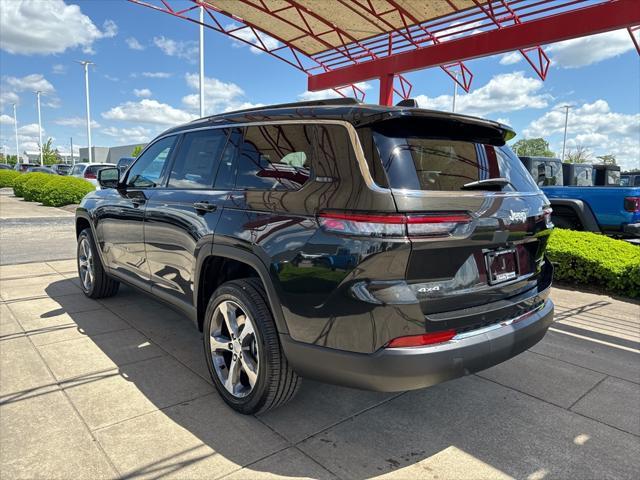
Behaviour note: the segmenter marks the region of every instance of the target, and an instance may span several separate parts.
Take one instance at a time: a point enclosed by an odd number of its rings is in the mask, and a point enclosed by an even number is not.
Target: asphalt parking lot
[[[284,408],[256,417],[241,416],[228,409],[213,390],[203,358],[200,334],[187,319],[145,295],[124,287],[116,297],[99,301],[87,300],[79,289],[74,260],[52,260],[0,266],[0,477],[5,478],[72,478],[89,479],[131,477],[154,478],[316,478],[545,479],[637,479],[640,454],[640,305],[618,299],[554,287],[557,321],[542,342],[527,352],[490,370],[424,390],[395,394],[365,392],[305,381],[298,396]]]

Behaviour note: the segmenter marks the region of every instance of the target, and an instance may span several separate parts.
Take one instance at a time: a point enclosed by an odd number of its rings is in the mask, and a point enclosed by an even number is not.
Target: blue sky
[[[15,153],[12,104],[17,102],[21,150],[37,150],[37,118],[34,89],[45,91],[42,101],[42,120],[45,133],[65,153],[71,136],[76,147],[86,145],[84,81],[82,68],[74,60],[92,60],[96,65],[90,70],[93,145],[105,146],[145,142],[169,126],[187,121],[197,115],[197,25],[120,0],[3,0],[0,16],[0,141],[5,153]],[[640,166],[640,59],[626,30],[545,46],[552,63],[545,83],[518,54],[502,55],[466,62],[474,75],[471,93],[458,95],[457,111],[504,121],[515,127],[519,138],[537,136],[547,137],[556,153],[561,150],[564,115],[560,106],[570,104],[568,149],[583,145],[595,155],[613,153],[624,167]],[[205,40],[208,113],[255,105],[292,101],[318,96],[306,92],[306,76],[288,65],[208,29]],[[406,74],[413,85],[413,95],[423,107],[450,110],[453,83],[439,68]],[[367,101],[377,102],[377,81],[366,82]]]

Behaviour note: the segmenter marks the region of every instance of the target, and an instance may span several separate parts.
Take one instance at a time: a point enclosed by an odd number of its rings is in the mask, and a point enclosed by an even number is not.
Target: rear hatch
[[[373,167],[372,175],[378,183],[391,189],[399,213],[406,214],[412,248],[405,278],[416,295],[427,320],[442,320],[442,328],[465,328],[461,315],[467,309],[469,321],[479,319],[491,323],[490,315],[476,315],[472,313],[509,304],[504,300],[522,298],[523,293],[535,288],[545,289],[550,281],[550,267],[545,267],[544,252],[550,228],[548,201],[519,160],[505,144],[505,138],[512,134],[498,124],[473,120],[465,121],[459,118],[402,117],[379,122],[359,128],[359,133],[365,153]]]

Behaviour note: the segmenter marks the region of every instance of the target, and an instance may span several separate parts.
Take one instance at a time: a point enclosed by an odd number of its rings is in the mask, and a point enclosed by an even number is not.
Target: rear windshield
[[[432,136],[429,129],[419,124],[407,127],[406,121],[401,129],[396,125],[381,124],[371,128],[371,137],[376,148],[365,148],[366,154],[377,156],[381,163],[390,188],[435,191],[456,191],[465,190],[464,186],[474,182],[496,178],[506,178],[510,183],[503,186],[474,187],[475,190],[521,191],[525,192],[538,191],[537,186],[518,158],[500,139],[486,137],[482,139],[466,138],[464,128],[457,124],[453,135],[442,136],[442,128]],[[370,136],[363,132],[361,138]],[[484,143],[489,139],[492,143]]]
[[[92,166],[88,166],[85,172],[85,176],[87,174],[92,174],[97,175],[97,172],[108,167],[104,165],[90,165]]]

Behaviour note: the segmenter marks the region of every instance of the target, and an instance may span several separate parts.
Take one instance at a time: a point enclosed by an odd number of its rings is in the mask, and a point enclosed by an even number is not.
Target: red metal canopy
[[[380,80],[380,104],[392,104],[394,92],[404,99],[410,96],[412,86],[401,74],[408,71],[438,66],[465,90],[469,90],[473,76],[463,61],[518,49],[540,77],[545,80],[550,61],[539,45],[623,28],[627,28],[638,49],[635,33],[640,25],[640,0],[321,0],[132,0],[128,1],[145,6],[200,24],[197,13],[201,5],[206,11],[204,25],[280,59],[308,75],[308,89],[314,91],[332,88],[342,95],[349,89],[356,98],[364,99],[364,92],[356,83],[376,78]]]

